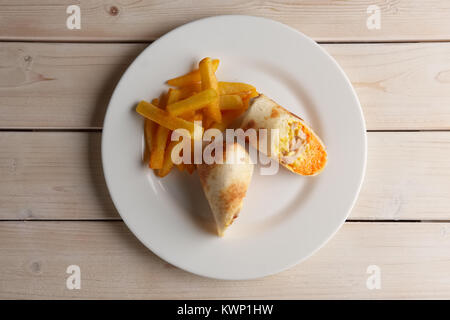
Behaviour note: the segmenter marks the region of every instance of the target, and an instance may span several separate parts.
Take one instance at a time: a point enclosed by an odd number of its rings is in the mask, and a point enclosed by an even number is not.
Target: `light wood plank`
[[[450,43],[438,43],[428,44],[420,43],[418,44],[368,44],[322,45],[336,59],[348,76],[358,95],[364,114],[368,130],[433,129],[450,129]]]
[[[42,0],[30,2],[25,0],[5,0],[0,3],[0,39],[66,40],[119,41],[153,40],[174,28],[191,21],[205,17],[223,14],[239,14],[260,16],[277,20],[295,28],[316,40],[325,41],[358,41],[437,40],[450,39],[450,3],[445,0],[409,0],[387,1],[378,0],[340,1],[325,0],[321,1],[243,1],[235,0],[226,2],[218,0],[176,1],[122,1],[118,2],[81,0],[76,2],[67,0]],[[77,3],[81,9],[81,30],[69,30],[66,26],[66,7]],[[378,31],[367,29],[368,7],[372,5],[380,6],[381,27]]]
[[[102,173],[100,157],[100,133],[50,132],[0,132],[0,139],[0,199],[0,219],[119,219],[107,191]],[[365,181],[358,201],[350,216],[351,219],[440,220],[450,219],[450,132],[370,132],[368,140],[368,165]]]
[[[358,201],[350,216],[353,219],[388,219],[399,220],[406,219],[429,220],[450,220],[450,132],[370,132],[368,136],[368,159],[366,175]]]
[[[0,110],[1,116],[0,127],[7,128],[39,127],[52,128],[90,128],[101,127],[109,99],[115,86],[128,66],[134,59],[147,45],[141,44],[52,44],[30,43],[5,43],[0,46],[1,67],[0,72]]]
[[[325,247],[303,263],[279,274],[261,279],[248,281],[221,281],[204,278],[187,273],[166,263],[147,250],[128,230],[122,222],[1,222],[0,230],[0,298],[29,298],[33,299],[50,298],[117,298],[184,299],[245,298],[249,299],[379,298],[450,298],[450,223],[346,223]],[[66,268],[73,263],[81,267],[81,290],[66,290]],[[381,270],[381,290],[368,290],[366,286],[368,276],[366,272],[368,265],[378,265]]]
[[[0,73],[0,128],[100,128],[111,93],[123,72],[136,55],[142,51],[146,44],[68,44],[4,43],[0,47],[1,66]],[[424,129],[450,129],[450,43],[434,43],[430,44],[333,44],[323,45],[339,62],[351,80],[361,101],[368,129],[373,130]]]
[[[0,215],[1,219],[119,219],[107,190],[102,170],[100,149],[101,145],[101,133],[46,132],[0,132]]]

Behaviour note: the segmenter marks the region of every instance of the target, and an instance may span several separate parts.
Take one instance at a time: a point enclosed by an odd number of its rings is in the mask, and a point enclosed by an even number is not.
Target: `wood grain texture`
[[[100,133],[52,132],[0,132],[0,176],[2,180],[0,184],[0,219],[119,219],[108,194],[102,173],[100,155]],[[450,220],[450,132],[370,132],[368,136],[368,165],[364,184],[358,201],[350,216],[351,219],[438,220]]]
[[[294,27],[317,41],[332,42],[322,45],[341,65],[357,91],[369,130],[450,130],[450,43],[391,43],[387,42],[450,41],[450,1],[442,0],[277,1],[183,1],[123,0],[119,1],[65,0],[2,0],[0,4],[0,72],[0,223],[0,299],[113,298],[191,299],[240,298],[254,299],[347,298],[450,298],[450,132],[369,132],[368,137],[368,167],[360,196],[349,218],[368,222],[347,222],[324,248],[300,265],[274,276],[250,281],[218,281],[189,274],[163,261],[144,247],[126,227],[112,204],[102,173],[100,153],[101,132],[8,132],[7,129],[100,129],[111,93],[124,71],[148,43],[180,25],[200,18],[223,14],[246,14],[270,18]],[[82,30],[67,30],[66,25],[66,7],[74,4],[81,6]],[[80,265],[82,273],[81,291],[66,289],[66,268],[73,264]],[[367,267],[374,264],[381,268],[382,290],[366,289]],[[381,30],[370,30],[366,27],[367,7],[376,4],[381,10]],[[353,44],[338,42],[379,42]],[[53,41],[57,43],[40,43],[34,41]],[[404,221],[386,223],[379,220]],[[422,223],[404,222],[416,219]]]
[[[386,219],[399,220],[406,219],[429,220],[450,220],[450,132],[370,132],[368,136],[368,160],[366,174],[360,195],[350,217],[354,219]]]
[[[143,44],[75,44],[3,43],[0,47],[0,128],[100,128],[111,93],[123,72],[132,61],[147,45]],[[450,43],[429,44],[328,44],[323,46],[341,65],[354,85],[362,105],[368,130],[426,129],[450,129]]]
[[[155,39],[176,27],[199,18],[225,14],[239,14],[259,16],[274,19],[297,29],[316,40],[323,41],[376,41],[421,40],[450,40],[450,3],[445,0],[396,0],[308,1],[304,0],[288,1],[242,1],[198,0],[194,2],[174,0],[170,1],[134,0],[115,1],[69,0],[40,0],[31,2],[26,0],[3,0],[0,4],[0,39],[54,40],[91,41],[146,41]],[[66,29],[66,7],[74,4],[79,5],[81,10],[81,30]],[[378,5],[381,16],[381,27],[378,31],[367,29],[368,7],[372,5]]]
[[[51,44],[29,43],[2,43],[0,47],[0,110],[1,116],[0,127],[7,128],[21,128],[25,127],[38,128],[43,127],[84,128],[101,127],[109,99],[115,86],[128,66],[146,45],[142,44],[125,45],[121,44]]]
[[[0,175],[1,179],[0,188],[0,219],[109,219],[118,217],[107,190],[102,170],[100,149],[101,143],[101,133],[44,132],[0,132]]]
[[[433,129],[450,129],[450,43],[439,43],[427,44],[422,43],[418,44],[368,44],[322,45],[337,60],[349,78],[357,93],[366,119],[367,129],[372,130]]]
[[[104,299],[121,298],[127,299],[140,298],[176,299],[191,298],[211,299],[218,298],[276,299],[357,298],[450,298],[450,223],[346,223],[325,247],[303,263],[279,274],[256,280],[242,281],[221,281],[204,278],[187,273],[166,263],[145,248],[128,230],[122,222],[1,222],[0,230],[0,298],[51,298],[100,298]],[[81,267],[81,290],[66,290],[66,267],[74,264]],[[366,272],[368,265],[378,265],[381,270],[381,290],[368,290],[366,286],[368,276]]]

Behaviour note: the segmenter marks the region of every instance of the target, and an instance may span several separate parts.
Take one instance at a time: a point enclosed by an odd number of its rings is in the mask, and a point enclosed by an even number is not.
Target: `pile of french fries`
[[[219,60],[207,57],[201,60],[198,68],[184,75],[168,80],[167,84],[172,87],[158,99],[154,99],[149,103],[143,100],[137,105],[136,112],[145,117],[144,132],[146,144],[146,159],[148,159],[149,167],[154,170],[156,175],[164,178],[175,166],[181,171],[187,170],[191,175],[195,169],[193,162],[174,165],[171,155],[173,148],[180,142],[171,140],[172,130],[179,129],[186,129],[194,140],[194,132],[203,131],[210,128],[215,128],[223,131],[248,108],[249,100],[258,95],[254,86],[245,83],[231,82],[218,82],[215,73],[219,65]],[[201,121],[201,128],[196,128],[198,125],[196,121]]]

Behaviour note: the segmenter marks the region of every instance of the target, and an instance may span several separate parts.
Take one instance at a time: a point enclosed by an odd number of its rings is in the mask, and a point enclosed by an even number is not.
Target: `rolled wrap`
[[[252,100],[248,109],[242,120],[241,128],[245,130],[250,129],[267,129],[268,133],[267,138],[269,144],[262,149],[263,144],[253,145],[260,151],[280,162],[285,167],[291,171],[301,175],[311,176],[319,174],[325,167],[327,162],[327,153],[324,145],[322,141],[306,123],[299,117],[288,111],[269,98],[261,94]],[[271,129],[278,129],[278,136],[271,134]]]
[[[250,158],[247,152],[241,145],[234,143],[229,147],[228,152],[224,150],[223,158],[224,160],[223,164],[213,164],[209,165],[204,163],[197,165],[198,174],[206,197],[208,201],[212,211],[217,228],[218,235],[223,236],[224,232],[232,223],[239,213],[243,205],[243,201],[250,183],[253,172],[254,165],[250,163]],[[235,159],[240,160],[236,163],[225,163],[230,159]]]

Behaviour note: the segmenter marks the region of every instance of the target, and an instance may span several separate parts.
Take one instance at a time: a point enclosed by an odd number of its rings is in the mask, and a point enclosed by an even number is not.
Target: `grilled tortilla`
[[[204,192],[212,211],[217,228],[218,235],[223,236],[224,232],[232,223],[237,217],[243,205],[244,198],[251,180],[254,165],[250,163],[250,158],[247,152],[241,145],[234,143],[227,153],[224,149],[223,164],[213,164],[209,165],[204,163],[197,166],[198,173]],[[238,161],[231,161],[235,159]]]
[[[317,175],[325,168],[327,161],[327,153],[324,145],[320,139],[306,123],[299,117],[291,113],[263,94],[253,99],[247,112],[243,118],[241,126],[245,131],[250,128],[257,129],[267,129],[268,133],[268,146],[262,149],[260,144],[254,146],[267,155],[277,160],[285,167],[291,171],[301,175],[310,176]],[[278,138],[275,134],[271,134],[271,129],[278,129]]]

